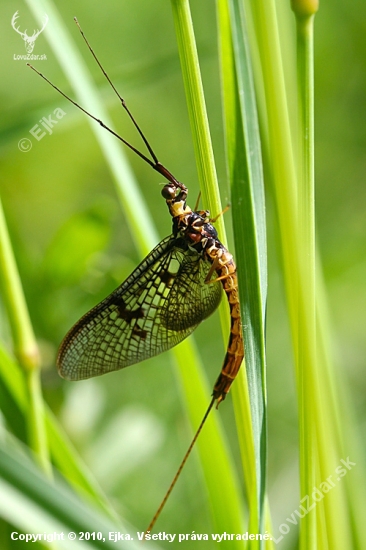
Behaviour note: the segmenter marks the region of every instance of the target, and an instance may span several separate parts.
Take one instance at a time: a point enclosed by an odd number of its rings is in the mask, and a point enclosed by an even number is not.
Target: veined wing
[[[202,320],[208,317],[217,307],[221,298],[221,284],[217,282],[210,284],[204,283],[211,265],[195,251],[189,248],[183,239],[170,236],[161,241],[125,281],[105,299],[86,314],[75,324],[63,340],[59,352],[57,362],[61,376],[69,380],[81,380],[123,368],[158,354],[175,346],[190,334]]]

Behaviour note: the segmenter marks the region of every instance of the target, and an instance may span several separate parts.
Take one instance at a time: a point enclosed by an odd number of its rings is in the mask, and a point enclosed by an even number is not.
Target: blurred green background
[[[2,1],[0,7],[2,54],[0,121],[1,196],[34,328],[41,347],[43,362],[43,386],[45,397],[118,511],[134,525],[145,526],[157,504],[156,495],[162,496],[189,442],[190,432],[168,353],[121,372],[75,384],[62,381],[55,370],[55,356],[61,339],[76,320],[124,280],[140,260],[118,202],[112,178],[85,117],[13,56],[25,54],[24,43],[11,27],[10,20],[17,9],[21,30],[39,27],[24,2]],[[317,234],[330,308],[334,357],[339,368],[346,372],[360,430],[364,429],[366,351],[364,282],[366,278],[365,186],[363,181],[366,165],[366,77],[365,4],[358,0],[348,4],[339,0],[330,4],[322,3],[315,24],[316,140],[316,184]],[[139,139],[80,37],[72,18],[76,15],[104,67],[137,118],[160,160],[189,187],[192,207],[199,191],[170,5],[167,0],[106,1],[102,3],[63,0],[55,3],[93,75],[118,133],[141,148]],[[268,192],[269,293],[267,314],[269,430],[269,489],[274,528],[298,505],[297,434],[297,411],[292,356],[274,225],[274,209]],[[214,2],[202,0],[191,5],[199,53],[223,204],[230,200],[225,168]],[[192,517],[197,532],[208,532],[209,514],[197,459],[193,456],[164,513],[170,517],[171,532],[192,531]],[[170,233],[171,221],[160,194],[161,178],[138,158],[127,152],[161,238]],[[225,351],[217,313],[199,327],[194,336],[212,384],[216,378]],[[33,54],[46,54],[47,59],[33,64],[65,92],[74,96],[43,35],[38,36]],[[39,142],[28,132],[44,117],[50,116],[57,107],[67,114]],[[235,461],[239,461],[230,397],[218,411],[231,444]],[[1,338],[10,341],[4,310],[0,310]],[[23,138],[32,139],[32,150],[20,152],[18,142]],[[283,543],[283,548],[293,548],[295,529]],[[278,4],[287,9],[284,0]]]

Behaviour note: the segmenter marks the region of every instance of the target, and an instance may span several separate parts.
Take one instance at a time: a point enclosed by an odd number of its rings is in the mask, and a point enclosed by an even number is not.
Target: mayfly
[[[33,70],[68,100],[120,140],[167,180],[161,192],[172,218],[172,234],[161,241],[120,286],[79,320],[66,335],[59,349],[57,363],[60,375],[67,380],[77,381],[115,371],[154,356],[175,346],[183,340],[218,307],[223,290],[228,298],[231,320],[230,335],[226,354],[220,374],[215,383],[208,408],[165,496],[147,530],[151,531],[177,480],[213,405],[224,400],[240,368],[244,355],[236,266],[232,255],[219,240],[208,211],[193,211],[187,204],[188,188],[161,164],[139,126],[100,63],[79,25],[75,19],[83,38],[105,77],[113,89],[141,137],[151,157],[145,155],[66,95],[33,67],[29,65]]]

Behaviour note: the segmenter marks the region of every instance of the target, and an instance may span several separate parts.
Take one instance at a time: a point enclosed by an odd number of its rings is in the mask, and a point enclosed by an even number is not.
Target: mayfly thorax
[[[57,359],[57,363],[60,375],[67,380],[82,380],[114,371],[139,362],[172,348],[192,333],[199,323],[213,313],[220,303],[222,292],[226,294],[229,305],[231,320],[229,342],[221,371],[214,385],[211,402],[171,485],[147,530],[151,530],[175,484],[207,417],[215,402],[219,404],[226,396],[240,368],[244,355],[236,266],[231,254],[220,241],[207,211],[193,211],[187,204],[188,188],[174,177],[158,160],[146,138],[93,52],[80,27],[80,31],[90,50],[108,81],[117,95],[143,140],[151,157],[146,156],[67,96],[34,68],[30,67],[68,100],[125,144],[167,180],[161,192],[172,218],[172,234],[161,241],[122,284],[106,298],[83,316],[70,330],[61,344]]]

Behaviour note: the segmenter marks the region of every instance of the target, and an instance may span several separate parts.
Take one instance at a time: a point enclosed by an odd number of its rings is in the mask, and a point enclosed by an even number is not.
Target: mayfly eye
[[[165,200],[171,200],[175,198],[176,194],[176,188],[172,185],[168,184],[164,186],[161,192],[162,195]]]

